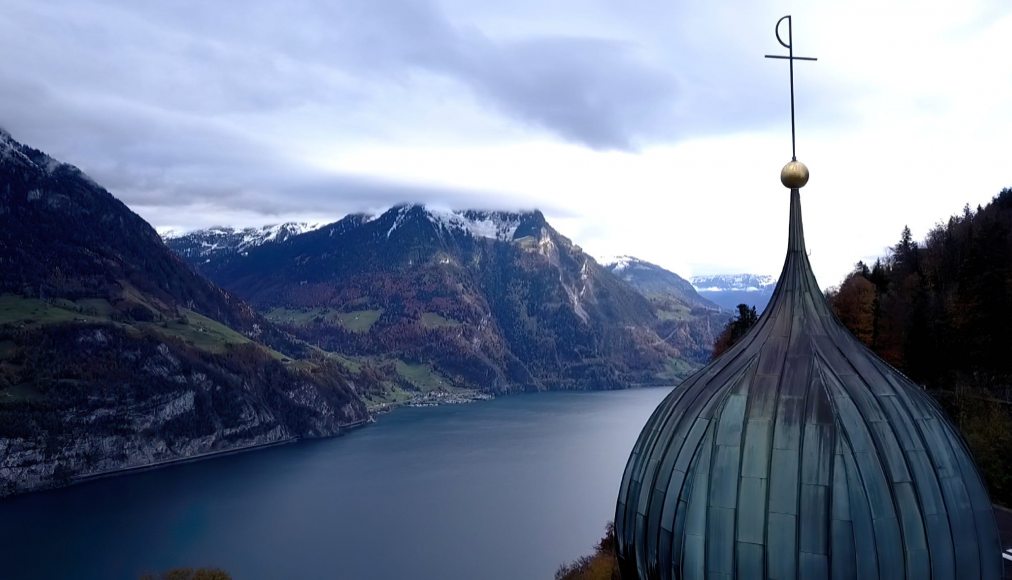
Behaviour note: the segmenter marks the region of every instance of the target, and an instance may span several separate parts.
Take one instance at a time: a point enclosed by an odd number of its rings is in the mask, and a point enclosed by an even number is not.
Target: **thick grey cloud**
[[[229,3],[157,3],[15,3],[4,31],[4,48],[19,57],[6,65],[9,77],[38,81],[55,90],[72,90],[77,100],[114,97],[172,111],[197,114],[260,112],[294,108],[310,103],[352,108],[374,96],[375,84],[409,82],[414,70],[443,75],[467,87],[504,113],[596,147],[625,147],[668,114],[677,94],[674,73],[646,63],[628,42],[602,38],[546,35],[502,40],[469,26],[454,26],[434,3],[409,0],[366,1],[348,0],[336,2],[253,2],[239,10]]]
[[[78,102],[115,98],[165,111],[195,115],[272,113],[315,104],[354,115],[358,106],[369,103],[389,84],[413,84],[416,72],[440,75],[462,85],[503,114],[597,148],[629,148],[646,141],[704,130],[699,119],[711,121],[710,131],[720,128],[728,115],[741,122],[731,106],[716,112],[728,99],[712,93],[700,99],[682,94],[680,75],[695,79],[706,67],[689,46],[678,46],[664,65],[633,39],[572,34],[561,21],[556,34],[497,35],[467,23],[456,23],[434,3],[421,0],[348,0],[329,2],[277,1],[234,4],[200,2],[146,3],[96,2],[10,2],[1,46],[16,57],[4,64],[10,82],[37,82]]]
[[[314,2],[281,0],[249,3],[9,2],[0,25],[0,50],[11,56],[0,65],[0,123],[20,138],[79,165],[129,202],[151,207],[206,202],[224,206],[261,199],[252,206],[282,213],[306,204],[352,210],[368,200],[372,205],[411,198],[423,201],[474,200],[474,192],[397,183],[396,177],[325,176],[280,151],[278,141],[301,133],[316,140],[379,139],[414,121],[411,100],[412,93],[425,92],[433,82],[449,84],[448,92],[515,123],[600,149],[627,149],[656,138],[678,123],[673,111],[679,85],[674,73],[651,63],[628,40],[576,35],[497,35],[466,22],[457,23],[434,2],[409,0]],[[468,126],[448,129],[466,134]]]
[[[523,120],[549,128],[565,138],[597,148],[629,149],[646,136],[659,137],[658,126],[671,118],[671,106],[677,94],[677,82],[672,74],[649,66],[637,60],[631,48],[620,42],[589,38],[536,38],[511,43],[473,42],[462,55],[462,62],[456,72],[478,92],[498,105],[500,109]]]
[[[250,224],[299,217],[330,217],[410,200],[456,207],[540,207],[566,226],[578,242],[601,253],[631,253],[678,269],[689,260],[715,272],[721,264],[757,264],[780,251],[761,244],[768,231],[743,245],[732,237],[712,238],[715,226],[742,232],[782,217],[758,191],[779,187],[775,173],[789,155],[787,65],[761,58],[780,49],[772,34],[773,23],[787,10],[781,2],[730,3],[653,0],[510,0],[252,0],[247,2],[88,0],[5,0],[0,33],[0,124],[21,140],[85,170],[156,225]],[[963,191],[975,191],[974,205],[1007,184],[996,175],[1004,160],[983,162],[1003,152],[1012,86],[1003,48],[1012,26],[1007,0],[967,0],[957,15],[941,0],[840,3],[812,0],[794,7],[797,50],[821,59],[798,67],[799,154],[813,169],[811,206],[835,218],[812,230],[811,248],[849,238],[843,213],[867,230],[860,256],[892,243],[903,221],[922,228],[964,204]],[[854,250],[833,250],[836,272],[851,267]],[[947,167],[973,165],[974,188]],[[895,202],[903,189],[920,192],[917,204]]]

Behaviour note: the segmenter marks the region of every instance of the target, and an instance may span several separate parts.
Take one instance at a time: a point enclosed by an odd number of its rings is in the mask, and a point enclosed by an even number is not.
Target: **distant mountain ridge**
[[[700,295],[692,283],[678,275],[657,265],[632,256],[619,256],[612,258],[604,259],[603,263],[615,274],[630,283],[646,295],[661,294],[675,296],[691,307],[698,307],[719,310],[720,306]]]
[[[746,291],[759,291],[770,286],[776,286],[776,277],[769,275],[744,274],[735,274],[696,276],[692,277],[692,284],[697,290],[716,291],[727,291],[731,290]]]
[[[777,281],[773,275],[739,274],[696,276],[692,277],[692,284],[699,294],[723,308],[731,311],[735,310],[737,305],[742,303],[755,307],[760,312],[765,308],[771,297]]]
[[[655,328],[666,341],[679,345],[682,351],[696,360],[708,360],[713,344],[729,317],[729,313],[713,302],[699,295],[689,282],[676,274],[657,265],[631,256],[621,256],[604,259],[607,268],[642,294],[654,307],[660,321]]]
[[[682,374],[687,356],[656,333],[657,316],[649,301],[552,228],[539,211],[440,210],[407,203],[370,218],[355,215],[277,244],[265,245],[242,254],[191,263],[213,280],[247,298],[274,319],[294,322],[286,328],[315,344],[371,360],[391,352],[424,365],[446,383],[481,385],[494,392],[520,389],[618,387],[633,382],[649,382]]]
[[[173,250],[185,258],[208,258],[213,255],[221,254],[240,253],[266,244],[282,242],[290,238],[322,227],[326,223],[287,222],[279,224],[238,229],[220,226],[184,233],[170,231],[160,234],[163,240],[173,242]]]

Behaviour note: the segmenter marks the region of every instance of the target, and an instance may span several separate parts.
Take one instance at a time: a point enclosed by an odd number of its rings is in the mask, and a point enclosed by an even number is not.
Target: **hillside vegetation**
[[[580,558],[572,562],[563,565],[556,571],[555,580],[621,580],[619,573],[618,564],[615,552],[615,542],[614,523],[608,522],[605,535],[596,545],[592,554]]]
[[[372,382],[351,372],[339,360],[291,336],[243,302],[204,279],[165,246],[150,225],[79,170],[17,141],[0,129],[0,409],[0,496],[63,484],[121,470],[319,436],[330,436],[368,420],[368,411],[357,390]]]

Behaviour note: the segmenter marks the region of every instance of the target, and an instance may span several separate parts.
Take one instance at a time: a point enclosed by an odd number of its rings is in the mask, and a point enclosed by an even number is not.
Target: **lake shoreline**
[[[303,441],[336,438],[375,422],[375,417],[371,415],[365,419],[340,426],[338,431],[331,435],[319,437],[295,437],[269,442],[212,451],[181,457],[163,460],[151,463],[107,470],[72,477],[67,481],[60,484],[42,486],[0,496],[0,506],[6,499],[52,491],[56,491],[99,480],[158,470],[184,464],[200,462],[213,459],[297,443]]]
[[[293,444],[303,441],[336,438],[375,422],[371,414],[368,418],[345,425],[341,425],[338,432],[328,436],[320,437],[296,437],[283,440],[240,447],[207,452],[185,457],[160,461],[148,464],[106,471],[74,477],[68,485],[47,489],[59,489],[80,483],[160,469],[178,465],[203,461],[233,455]]]
[[[379,409],[370,410],[370,415],[362,420],[340,426],[339,431],[331,435],[316,437],[295,437],[282,440],[202,453],[190,456],[164,460],[152,463],[110,470],[73,477],[68,484],[37,489],[0,497],[0,502],[7,497],[12,497],[44,491],[61,489],[75,485],[103,479],[157,470],[183,464],[199,462],[213,459],[308,441],[337,438],[376,422],[376,416],[390,413],[398,409],[431,407],[469,404],[480,401],[494,400],[496,396],[478,391],[471,393],[450,393],[446,398],[430,398],[428,395],[408,400]]]
[[[631,384],[625,389],[549,389],[542,391],[505,393],[496,395],[476,390],[465,392],[439,394],[433,397],[431,393],[396,403],[392,403],[371,409],[368,417],[359,421],[340,426],[338,431],[331,435],[316,437],[294,437],[281,440],[207,452],[149,463],[75,476],[65,483],[40,487],[0,496],[0,505],[7,499],[51,491],[55,491],[95,481],[153,471],[180,465],[205,461],[223,457],[257,451],[306,441],[332,439],[377,422],[377,418],[391,413],[399,409],[437,407],[457,405],[466,405],[478,402],[494,400],[501,397],[559,392],[601,392],[637,390],[673,386],[668,384],[638,383]]]
[[[602,534],[601,523],[607,520],[630,448],[642,425],[669,390],[644,388],[618,391],[539,392],[537,397],[500,397],[489,404],[411,408],[377,417],[375,429],[358,429],[347,438],[308,438],[300,445],[261,445],[244,450],[264,449],[264,454],[225,453],[203,455],[174,470],[169,463],[111,474],[40,493],[28,493],[0,502],[0,543],[10,549],[4,577],[96,579],[135,578],[146,571],[183,567],[220,567],[239,579],[264,580],[281,577],[428,578],[505,580],[550,577],[562,562],[577,558]],[[389,546],[414,546],[391,558]]]

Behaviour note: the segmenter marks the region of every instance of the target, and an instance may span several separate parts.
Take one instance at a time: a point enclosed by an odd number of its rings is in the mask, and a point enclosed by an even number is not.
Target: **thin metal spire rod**
[[[793,52],[792,25],[790,15],[786,15],[777,21],[775,28],[776,37],[779,43],[790,51],[787,56],[779,55],[765,55],[766,58],[779,59],[784,59],[789,61],[790,80],[791,125],[792,135],[792,161],[797,161],[796,150],[795,109],[794,90],[794,71],[793,64],[795,60],[817,61],[817,58],[809,57],[794,57]],[[786,20],[787,21],[788,31],[788,39],[786,43],[780,35],[780,29],[781,23]]]

